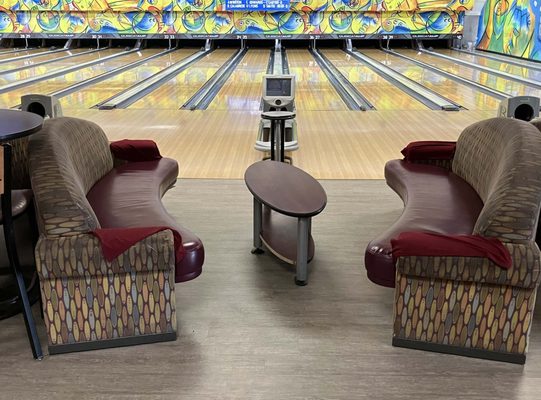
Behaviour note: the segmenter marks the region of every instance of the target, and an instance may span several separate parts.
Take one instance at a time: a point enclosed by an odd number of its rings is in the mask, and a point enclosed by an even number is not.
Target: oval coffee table
[[[257,162],[249,167],[245,173],[245,181],[247,186],[254,198],[254,248],[251,253],[263,253],[263,245],[281,260],[296,266],[295,284],[302,286],[307,285],[307,264],[314,256],[314,244],[311,234],[311,218],[319,213],[325,208],[327,200],[326,193],[318,181],[304,171],[289,164],[269,160]]]

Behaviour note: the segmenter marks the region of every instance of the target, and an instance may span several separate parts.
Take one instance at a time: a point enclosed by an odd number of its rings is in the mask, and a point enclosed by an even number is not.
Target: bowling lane
[[[116,49],[110,49],[94,53],[79,56],[79,57],[62,60],[54,63],[30,68],[0,76],[0,85],[3,85],[29,78],[38,77],[50,72],[58,70],[63,68],[75,66],[85,62],[98,59],[115,54],[124,52],[124,50]]]
[[[526,67],[521,67],[516,65],[508,64],[504,62],[490,59],[449,49],[439,49],[435,51],[441,54],[459,59],[503,72],[506,72],[521,77],[541,81],[541,71],[536,70],[532,70]],[[521,60],[515,59],[516,62]]]
[[[269,49],[256,49],[248,51],[237,66],[234,71],[208,107],[208,109],[217,110],[233,110],[258,111],[260,107],[262,92],[262,78],[266,71],[269,59],[270,53]]]
[[[218,49],[199,60],[193,65],[162,85],[157,89],[133,104],[128,108],[145,109],[179,109],[204,83],[208,81],[217,70],[231,57],[235,50],[233,49]]]
[[[40,56],[27,59],[19,60],[5,63],[0,65],[1,70],[4,71],[16,68],[25,67],[31,68],[30,67],[37,63],[70,55],[76,55],[83,52],[92,50],[88,48],[79,48],[72,50],[50,54],[46,53]],[[54,68],[55,63],[52,62],[47,65],[51,68]],[[81,59],[76,56],[75,60],[76,59]]]
[[[398,72],[451,100],[471,110],[497,110],[500,101],[468,86],[460,84],[445,77],[401,58],[397,56],[394,56],[379,50],[362,50],[362,53],[384,64]]]
[[[400,50],[399,53],[429,64],[458,76],[475,81],[490,88],[501,91],[513,96],[530,95],[539,97],[540,90],[512,81],[468,67],[431,55],[413,50]]]
[[[0,55],[0,60],[5,60],[11,58],[29,55],[31,54],[44,53],[48,53],[50,49],[46,48],[38,48],[40,49],[27,50],[21,49],[20,51],[9,53],[10,52],[2,53]]]
[[[123,50],[106,50],[98,57],[103,57],[117,53],[121,53],[122,55],[114,59],[85,68],[80,69],[67,74],[16,89],[7,93],[0,94],[0,107],[12,107],[20,103],[20,97],[25,94],[35,93],[44,94],[48,94],[67,87],[128,63],[139,59],[144,56],[141,52],[137,52],[129,54],[122,54],[127,52]],[[69,65],[75,65],[75,62],[70,62]],[[155,52],[160,50],[150,50],[150,52]],[[145,54],[153,54],[146,51]],[[99,56],[91,55],[95,58]],[[46,66],[38,68],[45,68]]]
[[[63,108],[89,108],[100,102],[105,100],[135,84],[144,80],[197,51],[194,49],[182,49],[156,58],[136,67],[103,81],[73,93],[60,99]],[[147,49],[131,58],[122,57],[114,67],[118,67],[122,65],[130,63],[163,51],[165,49]],[[106,73],[105,69],[98,73]],[[95,69],[95,67],[91,67],[88,69]],[[93,76],[99,75],[96,72]],[[109,67],[107,70],[113,69]]]
[[[324,50],[323,53],[354,86],[375,106],[377,110],[427,110],[427,107],[412,97],[405,93],[388,81],[348,54],[340,50],[334,49],[332,50]]]
[[[295,49],[286,51],[289,64],[290,73],[296,75],[295,103],[297,110],[328,110],[333,111],[344,110],[348,110],[348,108],[327,78],[325,74],[308,50]]]

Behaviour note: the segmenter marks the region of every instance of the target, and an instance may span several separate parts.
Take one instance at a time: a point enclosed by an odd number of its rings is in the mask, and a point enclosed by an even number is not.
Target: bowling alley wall
[[[5,37],[19,37],[23,35],[42,37],[54,36],[65,37],[91,37],[97,35],[108,37],[119,37],[123,35],[155,35],[160,38],[166,35],[179,35],[189,37],[193,35],[218,35],[224,37],[235,35],[244,35],[264,37],[271,35],[301,35],[355,35],[379,36],[384,35],[454,35],[462,33],[464,12],[471,9],[474,0],[317,0],[291,1],[289,12],[227,12],[225,0],[20,0],[0,0],[0,34]]]
[[[477,48],[499,53],[537,60],[541,60],[541,33],[538,26],[541,21],[541,0],[487,0],[480,17],[477,39]]]

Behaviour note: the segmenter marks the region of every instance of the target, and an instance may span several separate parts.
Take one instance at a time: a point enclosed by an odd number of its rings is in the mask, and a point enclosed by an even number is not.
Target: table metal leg
[[[253,200],[253,244],[254,248],[251,250],[252,254],[260,254],[264,252],[262,246],[262,241],[260,236],[262,229],[262,203],[255,198]]]
[[[275,149],[276,145],[275,140],[275,133],[276,135],[274,121],[271,120],[270,123],[270,134],[271,160],[276,160],[276,156]]]
[[[303,286],[307,284],[307,275],[308,253],[308,249],[310,232],[311,218],[299,218],[297,228],[297,251],[296,272],[295,283],[300,286]]]
[[[285,120],[280,120],[280,161],[283,162],[285,161]]]

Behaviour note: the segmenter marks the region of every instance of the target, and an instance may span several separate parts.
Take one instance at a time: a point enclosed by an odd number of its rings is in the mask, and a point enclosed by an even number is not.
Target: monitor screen
[[[284,96],[288,97],[291,96],[291,78],[266,78],[266,96]]]

